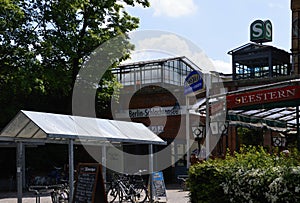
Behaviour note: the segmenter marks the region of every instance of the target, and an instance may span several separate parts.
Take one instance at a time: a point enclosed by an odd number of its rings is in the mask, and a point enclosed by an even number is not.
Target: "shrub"
[[[297,150],[292,149],[288,156],[281,153],[276,153],[270,154],[262,147],[257,147],[250,146],[241,148],[239,153],[237,152],[232,156],[228,156],[223,160],[220,159],[210,160],[203,163],[194,165],[190,167],[188,184],[190,189],[190,198],[192,203],[228,202],[296,202],[300,202],[300,177],[299,154]]]
[[[223,172],[221,171],[222,167],[216,167],[216,162],[206,162],[202,164],[197,164],[191,167],[189,171],[188,187],[190,188],[190,192],[191,202],[194,203],[200,203],[205,202],[210,203],[227,202],[225,201],[224,200],[224,195],[222,187],[220,183],[221,183],[225,181],[225,177]]]

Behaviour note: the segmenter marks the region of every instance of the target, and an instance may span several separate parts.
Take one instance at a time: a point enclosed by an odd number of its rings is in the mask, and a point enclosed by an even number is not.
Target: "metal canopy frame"
[[[1,132],[0,135],[0,141],[11,142],[15,142],[17,145],[17,183],[18,203],[22,203],[22,190],[24,183],[24,177],[23,173],[25,166],[25,143],[45,143],[68,144],[69,162],[69,170],[70,202],[72,202],[74,187],[73,189],[74,175],[74,156],[73,152],[74,148],[74,144],[80,144],[101,145],[103,152],[107,143],[114,143],[149,144],[149,153],[153,153],[153,144],[162,145],[166,145],[166,142],[160,138],[145,126],[143,124],[130,122],[92,118],[76,116],[37,112],[21,110]],[[151,155],[149,160],[150,172],[153,172],[153,155]],[[105,153],[103,159],[106,160]]]
[[[229,116],[232,115],[238,116],[245,117],[249,118],[250,121],[256,119],[258,119],[262,121],[269,121],[275,124],[275,122],[279,123],[280,122],[281,124],[287,126],[279,131],[286,131],[286,132],[292,129],[292,128],[296,128],[296,107],[291,107],[293,108],[292,110],[290,106],[285,108],[281,108],[269,109],[260,109],[253,113],[253,111],[251,110],[244,111],[240,112],[236,110],[229,110],[228,113]],[[251,118],[255,118],[253,119],[251,119]]]
[[[255,108],[239,109],[227,109],[227,118],[231,125],[241,125],[245,126],[258,128],[265,127],[275,131],[287,133],[292,133],[296,131],[298,132],[297,135],[300,143],[299,128],[299,124],[300,120],[299,113],[299,107],[300,101],[295,104],[291,105],[286,104],[286,107],[272,108],[259,108],[257,105]],[[262,90],[279,87],[289,86],[296,85],[300,85],[300,78],[291,80],[269,84],[260,86],[252,87],[246,89],[229,92],[222,94],[210,96],[210,104],[212,103],[211,101],[218,101],[218,98],[222,98],[225,96],[236,95],[253,91],[258,90]],[[203,116],[205,116],[206,102],[200,104],[197,111]]]
[[[244,45],[233,50],[228,52],[228,54],[232,55],[232,59],[233,79],[237,80],[241,79],[254,78],[273,77],[285,75],[289,75],[291,70],[290,63],[290,54],[285,51],[272,46],[259,44],[255,43],[248,43]]]
[[[286,126],[283,128],[277,128],[278,131],[282,131],[287,132],[299,127],[298,122],[299,124],[299,116],[297,116],[297,111],[300,101],[293,104],[289,105],[287,100],[286,106],[275,108],[263,108],[267,106],[262,104],[263,109],[256,105],[256,109],[251,108],[243,109],[228,109],[228,115],[232,115],[248,117],[252,117],[257,119],[261,119],[263,121],[272,121],[279,122]],[[268,89],[295,85],[300,86],[300,79],[295,79],[266,85],[258,86],[251,88],[244,89],[226,93],[226,96],[232,95],[236,95],[253,91],[260,90],[266,90]],[[270,127],[276,127],[275,125]]]

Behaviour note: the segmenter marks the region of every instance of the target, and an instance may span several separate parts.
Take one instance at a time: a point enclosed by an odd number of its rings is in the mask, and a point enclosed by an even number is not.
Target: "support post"
[[[205,80],[206,86],[206,126],[206,136],[205,140],[206,152],[206,160],[210,159],[209,158],[210,152],[210,117],[209,104],[210,94],[211,78],[209,73],[208,72],[205,76],[206,82]]]
[[[296,117],[297,131],[297,148],[300,152],[300,131],[299,126],[300,128],[299,123],[299,106],[296,106]]]
[[[150,186],[149,190],[150,188],[149,195],[149,202],[152,203],[153,203],[153,184],[152,186],[153,181],[152,177],[154,169],[153,164],[153,146],[151,143],[149,146],[149,175],[150,173],[149,178],[149,188]]]
[[[26,189],[26,159],[25,152],[26,154],[25,148],[26,150],[25,144],[22,144],[22,183],[23,183],[22,185],[23,189]]]
[[[17,175],[16,173],[17,181],[17,197],[18,203],[22,203],[22,178],[23,180],[22,174],[23,170],[22,165],[23,149],[23,143],[21,142],[17,142],[16,157]]]
[[[74,187],[74,141],[73,139],[69,139],[68,147],[69,159],[69,186],[70,190],[69,197],[69,202],[72,202],[73,201]]]
[[[186,96],[186,152],[187,154],[186,159],[187,165],[187,169],[189,169],[190,165],[190,149],[189,151],[190,145],[190,123],[189,106],[190,101],[189,103],[189,98],[190,97]]]
[[[103,179],[105,183],[106,181],[106,158],[107,160],[106,155],[106,144],[102,145],[102,167]]]

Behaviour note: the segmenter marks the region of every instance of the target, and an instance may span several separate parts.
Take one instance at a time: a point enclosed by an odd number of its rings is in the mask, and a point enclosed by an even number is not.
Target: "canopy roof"
[[[47,113],[28,111],[21,110],[9,124],[4,128],[0,134],[0,140],[5,141],[13,141],[22,140],[29,142],[41,141],[47,143],[55,142],[64,143],[69,139],[73,139],[77,142],[83,143],[84,142],[90,143],[105,142],[120,142],[144,144],[166,144],[165,142],[145,126],[143,124],[130,122],[112,120],[93,118],[76,116]]]
[[[293,79],[295,80],[290,80],[261,86],[251,87],[244,89],[211,96],[210,100],[210,109],[215,111],[216,104],[224,102],[223,106],[227,105],[227,120],[233,125],[238,125],[261,128],[262,127],[266,127],[274,131],[289,132],[298,127],[297,126],[297,115],[296,110],[300,104],[300,79]],[[201,115],[205,116],[206,112],[206,103],[196,103],[195,105],[199,104],[198,111]],[[221,109],[216,109],[219,111],[225,111],[222,107]],[[225,97],[226,99],[226,105],[225,102]],[[241,102],[244,101],[244,104]]]

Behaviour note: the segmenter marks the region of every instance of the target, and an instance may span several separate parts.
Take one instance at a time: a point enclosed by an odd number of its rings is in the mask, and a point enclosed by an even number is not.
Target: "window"
[[[187,76],[192,70],[189,65],[188,65],[183,61],[180,58],[172,60],[159,62],[154,62],[149,64],[145,64],[131,65],[127,67],[117,68],[113,70],[113,74],[117,75],[118,81],[122,83],[124,86],[133,85],[140,84],[138,85],[149,84],[162,83],[175,85],[180,86],[184,86],[184,81]]]

